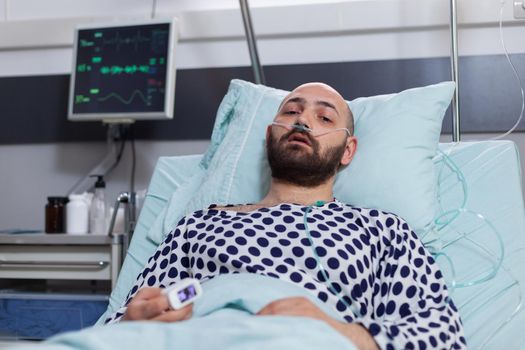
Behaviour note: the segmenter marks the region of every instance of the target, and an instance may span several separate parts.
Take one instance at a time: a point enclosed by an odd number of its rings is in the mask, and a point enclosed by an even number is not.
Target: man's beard
[[[267,154],[269,163],[272,173],[272,177],[286,182],[304,187],[315,187],[325,183],[334,175],[340,167],[340,163],[346,147],[346,141],[339,146],[329,148],[321,155],[319,142],[308,133],[291,130],[276,141],[270,131],[267,142]],[[288,138],[294,133],[300,133],[309,139],[311,146],[311,150],[308,150],[305,146],[287,143]]]

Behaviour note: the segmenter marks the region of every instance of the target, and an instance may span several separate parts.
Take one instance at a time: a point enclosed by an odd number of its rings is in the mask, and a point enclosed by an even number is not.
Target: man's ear
[[[343,156],[341,160],[341,165],[344,166],[349,165],[352,160],[357,150],[357,138],[353,136],[348,136],[347,139],[345,149]]]
[[[267,144],[269,137],[270,134],[272,129],[272,125],[270,123],[267,127],[266,131],[266,135],[265,142]]]

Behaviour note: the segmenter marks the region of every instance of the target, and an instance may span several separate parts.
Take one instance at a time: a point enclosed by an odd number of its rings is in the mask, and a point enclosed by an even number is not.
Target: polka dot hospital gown
[[[304,287],[319,299],[335,308],[346,321],[359,323],[367,328],[381,349],[459,349],[466,348],[462,325],[456,308],[450,300],[440,270],[417,237],[403,220],[394,215],[373,209],[358,208],[335,201],[311,209],[307,216],[308,227],[318,255],[338,296],[331,292],[319,268],[304,226],[304,213],[308,207],[294,204],[282,204],[245,213],[211,206],[183,218],[148,261],[144,270],[138,275],[136,283],[127,296],[126,306],[141,287],[149,286],[166,286],[188,277],[194,277],[203,282],[220,274],[235,273],[255,273],[290,281]],[[118,322],[126,310],[125,305],[107,319],[106,323]],[[360,312],[356,317],[339,298],[352,305]]]

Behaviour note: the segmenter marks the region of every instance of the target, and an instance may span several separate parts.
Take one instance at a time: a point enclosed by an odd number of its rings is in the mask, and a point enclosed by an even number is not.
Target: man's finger
[[[142,300],[137,302],[134,306],[139,309],[139,314],[142,315],[143,319],[150,319],[155,317],[168,310],[169,308],[169,304],[168,299],[166,295],[160,295],[156,297],[148,300]]]
[[[268,311],[266,306],[264,307],[258,311],[255,315],[259,316],[268,315]]]
[[[162,294],[162,290],[161,288],[153,287],[145,287],[140,289],[136,295],[134,296],[133,300],[145,300],[154,298]]]
[[[189,319],[192,315],[192,305],[189,305],[179,310],[170,310],[165,312],[158,316],[153,318],[152,320],[156,321],[167,322],[172,322],[181,321]]]

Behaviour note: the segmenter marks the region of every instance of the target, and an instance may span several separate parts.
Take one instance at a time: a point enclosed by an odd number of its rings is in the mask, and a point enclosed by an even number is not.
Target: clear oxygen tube
[[[514,291],[517,296],[515,305],[508,315],[501,323],[496,325],[476,348],[481,349],[486,346],[489,342],[515,318],[522,309],[522,301],[523,297],[520,283],[514,276],[504,261],[506,254],[502,235],[492,222],[480,213],[468,209],[469,191],[467,180],[460,168],[453,160],[450,152],[445,153],[439,150],[434,160],[437,165],[441,164],[438,174],[439,191],[437,196],[440,214],[436,217],[432,225],[420,236],[425,246],[439,263],[442,268],[447,267],[449,272],[446,281],[451,295],[461,289],[485,284],[485,288],[477,290],[459,305],[463,320],[466,321],[478,313],[495,300],[506,298]],[[476,252],[481,261],[488,261],[489,263],[475,269],[477,273],[468,277],[460,279],[457,274],[457,267],[446,251],[456,246],[460,249],[468,248]],[[449,209],[445,208],[443,202],[444,198],[449,192],[459,189],[461,196],[455,208]],[[492,237],[490,248],[478,242],[479,237],[485,230],[487,235]],[[454,144],[449,151],[455,148],[458,144]],[[505,276],[505,280],[501,281],[501,276]]]
[[[505,265],[504,260],[506,256],[502,234],[497,229],[493,223],[480,213],[468,209],[469,195],[469,187],[466,179],[461,169],[454,161],[451,154],[458,144],[454,144],[447,153],[439,151],[434,160],[439,165],[438,178],[439,187],[438,196],[439,209],[440,213],[435,219],[432,227],[428,229],[422,237],[423,243],[431,251],[438,262],[447,262],[442,267],[448,267],[449,274],[446,280],[451,295],[464,288],[478,286],[484,284],[484,288],[470,289],[473,293],[460,303],[458,307],[462,313],[463,320],[467,321],[483,310],[495,300],[502,299],[510,300],[509,296],[517,293],[516,303],[511,305],[512,309],[505,314],[505,319],[490,329],[481,344],[476,344],[478,349],[483,348],[518,315],[522,308],[522,294],[520,282],[513,275],[510,269]],[[459,278],[456,273],[457,267],[446,251],[456,246],[460,248],[468,247],[480,257],[480,261],[488,261],[482,268],[476,267],[476,273],[465,278]],[[450,192],[459,190],[461,195],[454,208],[445,208],[443,202],[445,196]],[[479,239],[481,234],[486,234],[485,238],[492,237],[490,247],[480,243]]]
[[[272,122],[271,125],[279,126],[284,128],[288,130],[292,130],[294,129],[301,132],[306,132],[310,134],[314,137],[318,137],[335,132],[340,131],[345,131],[349,137],[351,134],[348,128],[321,128],[314,130],[303,124],[298,123],[290,124],[276,122]]]
[[[469,192],[467,180],[461,170],[452,159],[452,154],[461,142],[452,145],[447,152],[438,151],[435,161],[437,164],[442,163],[438,172],[440,187],[438,198],[440,213],[431,226],[423,233],[423,241],[429,250],[433,252],[436,259],[445,260],[450,270],[451,277],[447,282],[452,293],[456,289],[474,286],[490,281],[496,277],[497,273],[501,270],[510,276],[511,283],[498,293],[504,293],[512,288],[518,288],[519,300],[514,311],[504,323],[497,327],[491,335],[491,337],[501,330],[520,311],[522,298],[519,280],[514,278],[504,263],[505,254],[504,245],[501,233],[497,230],[493,223],[481,214],[468,209],[467,205],[469,197]],[[444,251],[449,247],[460,242],[465,242],[476,248],[480,255],[491,261],[491,267],[486,270],[484,274],[460,282],[457,278],[453,262]],[[506,132],[487,140],[498,140],[506,137],[516,130],[523,118],[525,107],[525,95],[522,81],[507,49],[503,31],[503,12],[507,0],[500,0],[499,25],[499,36],[504,54],[519,87],[521,98],[521,109],[515,124]],[[444,209],[441,196],[459,186],[462,193],[462,198],[455,209]],[[490,249],[477,243],[475,236],[483,227],[492,235],[495,246]],[[461,227],[460,222],[465,221],[465,217],[470,217],[471,224],[469,228]],[[491,340],[488,336],[482,346],[484,346]],[[443,237],[446,230],[450,231],[448,237]]]
[[[311,235],[308,225],[308,215],[314,207],[321,207],[326,203],[323,201],[317,201],[313,204],[308,206],[305,210],[303,220],[305,232],[310,243],[311,248],[316,261],[320,272],[327,286],[332,293],[334,295],[345,305],[347,309],[351,311],[354,317],[355,321],[361,314],[357,307],[354,303],[349,303],[345,300],[345,296],[351,300],[351,296],[343,294],[343,291],[337,291],[329,277],[327,272],[318,254],[317,255],[316,247]]]

